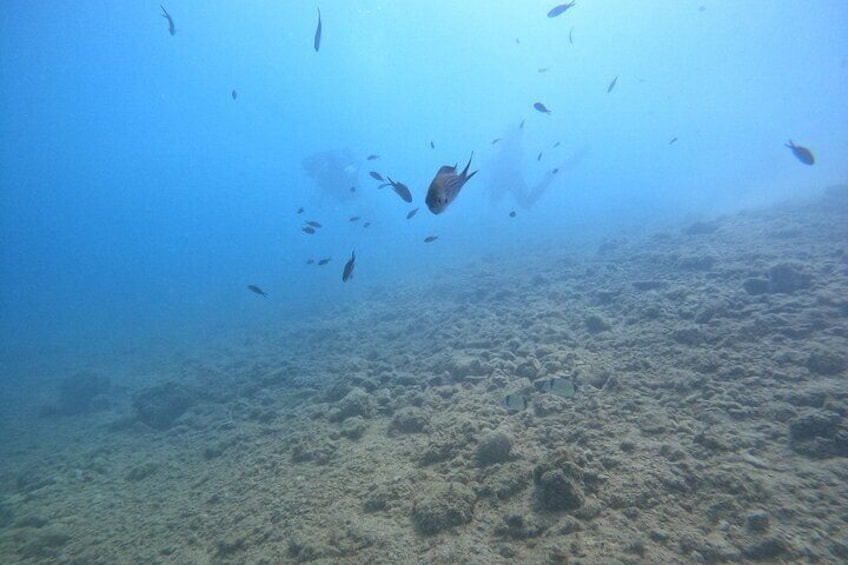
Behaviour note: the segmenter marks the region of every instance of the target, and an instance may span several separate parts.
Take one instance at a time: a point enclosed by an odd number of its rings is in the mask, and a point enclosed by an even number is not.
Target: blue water
[[[557,251],[628,229],[648,230],[687,217],[703,217],[813,194],[848,177],[848,3],[841,0],[748,2],[682,1],[656,3],[582,0],[558,18],[545,17],[553,2],[322,1],[323,36],[319,52],[312,49],[317,13],[314,2],[167,2],[177,30],[171,37],[157,2],[38,2],[9,0],[0,9],[0,357],[7,368],[0,379],[25,378],[16,368],[56,352],[85,352],[153,338],[191,340],[207,328],[290,322],[394,288],[492,253],[503,261],[544,245]],[[356,192],[339,199],[315,184],[300,163],[312,154],[348,150],[357,158]],[[466,162],[473,151],[472,168],[481,170],[443,215],[431,215],[422,202],[428,185],[439,166]],[[519,206],[494,171],[510,157],[529,186],[576,155],[529,210]],[[415,200],[410,206],[367,176],[372,168],[410,186]],[[815,152],[817,164],[802,165],[784,145],[789,138]],[[521,140],[508,156],[492,140],[515,132],[522,120]],[[342,283],[341,269],[354,247],[358,255],[354,280]],[[324,225],[315,236],[301,232],[305,219]],[[267,300],[246,290],[252,283],[269,292]],[[548,116],[532,109],[539,100],[553,111]],[[332,256],[325,268],[305,262]],[[411,221],[405,215],[415,205],[422,208]]]

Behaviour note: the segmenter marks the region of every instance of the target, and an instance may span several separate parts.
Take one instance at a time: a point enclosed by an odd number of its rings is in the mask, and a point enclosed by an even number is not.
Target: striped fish
[[[468,163],[461,173],[457,175],[457,166],[442,166],[437,173],[430,185],[426,196],[425,201],[430,211],[434,214],[441,214],[458,195],[466,182],[475,175],[477,170],[468,175],[468,170],[473,156],[473,152]]]

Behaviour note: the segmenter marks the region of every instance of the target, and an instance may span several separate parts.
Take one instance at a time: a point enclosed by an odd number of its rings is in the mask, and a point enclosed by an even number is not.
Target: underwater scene
[[[6,0],[0,11],[0,564],[533,564],[848,563],[848,2],[689,0],[447,0],[59,1]]]

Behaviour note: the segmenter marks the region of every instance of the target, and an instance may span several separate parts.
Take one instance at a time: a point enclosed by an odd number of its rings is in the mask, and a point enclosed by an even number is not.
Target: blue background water
[[[318,54],[311,48],[317,16],[314,2],[168,2],[177,30],[172,38],[155,2],[4,2],[0,14],[0,350],[5,367],[59,351],[85,351],[153,337],[190,339],[206,327],[301,320],[306,314],[396,288],[450,266],[497,252],[503,261],[528,249],[550,247],[553,253],[630,226],[646,230],[689,215],[705,216],[813,193],[848,176],[848,5],[845,1],[695,2],[578,1],[575,7],[553,20],[545,16],[555,2],[322,1],[323,41]],[[484,173],[495,168],[499,147],[490,143],[524,119],[522,172],[531,184],[560,162],[585,150],[584,159],[559,175],[536,207],[507,216],[517,205],[507,197],[494,205],[487,196],[499,180]],[[300,164],[316,152],[346,148],[361,160],[356,194],[344,202],[322,194]],[[422,205],[425,190],[439,165],[466,162],[471,152],[481,171],[444,215],[432,216]],[[409,206],[367,176],[370,169],[389,174],[411,187],[416,202]],[[789,137],[813,150],[819,162],[804,167],[783,145]],[[343,285],[340,270],[353,247],[359,256],[354,281]],[[325,225],[314,237],[299,231],[306,218]],[[332,263],[322,268],[304,264],[307,258],[332,256]],[[246,284],[257,284],[270,293],[268,301],[247,291]],[[531,106],[543,101],[553,112],[544,116]],[[404,219],[411,207],[422,206],[415,219]],[[432,233],[441,239],[426,246],[421,240]],[[376,162],[363,161],[370,152],[382,155]],[[1,378],[20,378],[13,369]]]

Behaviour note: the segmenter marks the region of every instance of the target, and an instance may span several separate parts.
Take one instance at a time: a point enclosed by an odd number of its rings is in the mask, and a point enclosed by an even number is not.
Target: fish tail
[[[784,145],[789,148],[791,148],[790,149],[795,147],[795,145],[791,139],[789,139],[787,144]]]
[[[466,181],[475,175],[478,171],[475,171],[470,174],[471,175],[467,174],[470,167],[471,162],[473,158],[473,151],[472,151],[468,162],[461,175]]]

